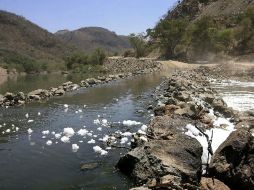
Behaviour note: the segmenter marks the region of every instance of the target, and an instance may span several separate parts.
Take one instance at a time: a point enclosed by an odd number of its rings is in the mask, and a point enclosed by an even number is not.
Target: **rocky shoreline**
[[[208,67],[200,67],[190,71],[178,71],[168,78],[156,89],[155,98],[158,104],[154,109],[155,116],[149,124],[146,134],[146,141],[142,140],[139,136],[134,136],[134,141],[132,144],[132,150],[122,157],[120,159],[117,165],[120,171],[132,178],[139,187],[132,189],[136,190],[161,189],[207,189],[221,190],[236,189],[245,189],[249,190],[254,188],[254,151],[253,120],[254,114],[251,112],[241,113],[228,108],[226,104],[216,91],[212,89],[209,81],[211,77]]]
[[[81,81],[77,84],[70,81],[66,82],[62,84],[57,87],[52,87],[48,89],[38,89],[30,92],[26,94],[22,92],[15,93],[7,92],[3,95],[0,94],[0,107],[4,107],[7,108],[11,106],[21,106],[27,103],[38,101],[44,101],[52,97],[58,96],[62,96],[68,92],[77,90],[81,88],[87,88],[96,86],[102,84],[109,83],[109,82],[134,76],[151,73],[157,71],[161,69],[161,64],[155,61],[147,59],[147,60],[138,59],[130,58],[116,58],[112,59],[108,58],[103,66],[108,74],[104,76],[99,76],[95,78],[89,78]]]

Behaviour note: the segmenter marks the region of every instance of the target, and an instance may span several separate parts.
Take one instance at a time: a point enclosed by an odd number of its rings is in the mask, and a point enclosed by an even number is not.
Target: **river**
[[[83,189],[90,190],[129,189],[132,185],[130,181],[123,175],[116,170],[115,166],[120,156],[124,154],[127,150],[118,148],[109,150],[107,155],[103,156],[94,152],[93,147],[97,145],[101,147],[106,148],[103,142],[99,141],[106,134],[117,131],[125,132],[126,131],[134,132],[140,129],[141,125],[148,123],[152,113],[147,110],[148,105],[152,103],[153,100],[151,95],[158,84],[162,81],[162,74],[149,74],[128,79],[124,79],[92,88],[84,89],[69,93],[63,97],[53,98],[46,102],[42,103],[34,103],[28,104],[23,107],[13,107],[6,109],[0,108],[0,129],[1,133],[0,142],[0,190],[17,190],[15,189],[39,190],[75,189],[79,190]],[[64,78],[60,75],[58,75],[48,77],[44,76],[37,77],[24,76],[16,81],[9,81],[1,86],[2,91],[22,91],[27,92],[34,89],[58,85],[71,78]],[[67,127],[71,128],[75,131],[75,135],[71,137],[69,143],[65,143],[55,137],[55,134],[61,133]],[[80,171],[80,165],[84,163],[98,163],[97,168]],[[125,120],[130,120],[140,122],[143,124],[129,126],[125,126],[121,123]],[[76,133],[81,129],[85,129],[92,133],[90,135],[81,136]],[[107,124],[113,125],[113,127],[104,127],[94,121],[107,120]],[[76,144],[80,147],[77,152],[72,151],[72,144]],[[95,144],[88,144],[91,139],[95,140]],[[127,142],[121,145],[128,147],[129,137]],[[32,129],[31,135],[28,134],[28,129]],[[46,142],[51,142],[48,146]],[[97,129],[101,127],[101,131]]]
[[[0,189],[3,190],[35,190],[95,190],[128,189],[133,186],[130,180],[116,170],[115,166],[120,156],[126,153],[127,149],[120,149],[118,148],[107,150],[106,145],[100,139],[113,132],[136,132],[143,124],[147,124],[152,116],[152,111],[147,110],[148,106],[153,103],[152,95],[155,88],[159,85],[163,78],[163,73],[145,75],[116,81],[109,84],[100,85],[94,88],[81,89],[77,91],[71,92],[62,97],[55,97],[44,103],[34,103],[28,104],[22,107],[11,107],[7,109],[0,108],[0,130],[1,134],[0,139]],[[214,88],[221,94],[226,102],[235,109],[242,110],[247,110],[253,107],[254,101],[253,102],[254,90],[251,82],[242,84],[233,81],[229,82],[213,82]],[[20,91],[28,92],[38,88],[48,88],[51,86],[56,86],[68,80],[79,81],[80,77],[64,77],[61,75],[43,76],[22,76],[14,80],[10,80],[0,86],[0,91],[4,92],[7,91],[15,92]],[[70,138],[70,142],[65,143],[56,137],[56,133],[62,136],[64,128],[72,128],[76,133]],[[100,155],[93,150],[93,146],[99,146],[108,151],[107,155]],[[80,169],[80,165],[89,163],[96,163],[96,167],[82,171]],[[139,122],[135,125],[127,126],[122,124],[124,120],[129,120]],[[130,142],[130,136],[127,141],[121,144],[119,139],[116,144],[127,147]],[[90,133],[82,136],[77,133],[81,129],[85,129]],[[78,145],[79,149],[75,151],[72,148],[73,143]],[[95,140],[94,144],[89,144],[90,140]],[[232,100],[238,100],[233,103]],[[29,135],[28,129],[31,130]],[[104,127],[108,125],[112,127]]]

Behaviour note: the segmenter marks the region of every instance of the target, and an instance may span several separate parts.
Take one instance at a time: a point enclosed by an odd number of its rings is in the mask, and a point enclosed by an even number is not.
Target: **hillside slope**
[[[55,35],[64,42],[70,43],[83,50],[87,52],[91,52],[97,48],[101,48],[109,52],[119,52],[123,50],[123,49],[130,48],[128,37],[124,36],[120,36],[115,33],[108,30],[104,28],[98,27],[84,27],[86,28],[81,28],[73,31],[63,30],[56,32]]]
[[[217,59],[247,55],[254,53],[254,5],[254,0],[182,0],[169,10],[167,14],[160,20],[155,28],[150,30],[149,31],[152,41],[156,43],[162,50],[165,57],[191,61],[211,61],[217,58]]]
[[[52,34],[29,21],[22,17],[5,11],[0,11],[0,64],[5,67],[12,68],[16,68],[21,71],[38,70],[42,69],[43,70],[49,69],[50,70],[58,69],[63,67],[63,60],[65,56],[73,52],[76,48],[66,44],[58,39]]]
[[[223,19],[225,18],[237,16],[250,7],[254,5],[254,0],[182,0],[177,4],[170,10],[169,11],[166,17],[166,19],[172,19],[187,18],[190,20],[194,20],[199,18],[203,16],[211,16],[217,18]]]

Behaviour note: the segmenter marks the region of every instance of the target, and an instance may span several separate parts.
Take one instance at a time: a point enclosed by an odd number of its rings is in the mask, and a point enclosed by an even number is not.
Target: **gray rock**
[[[50,94],[48,90],[42,89],[38,89],[33,91],[28,93],[28,97],[34,96],[35,95],[40,97],[40,99],[44,99],[45,98],[50,97],[51,94]]]
[[[80,83],[81,86],[84,87],[89,87],[89,83],[84,80],[83,79]]]
[[[222,181],[232,189],[243,189],[250,190],[254,189],[254,138],[250,131],[242,128],[236,131],[232,132],[225,142],[217,149],[211,161],[209,168],[209,173],[213,176]]]
[[[73,84],[73,82],[69,81],[62,84],[62,86],[67,87],[65,86],[69,86]]]
[[[139,187],[132,188],[129,190],[151,190],[147,187],[144,187],[143,186]]]
[[[22,92],[18,92],[15,97],[16,100],[21,100],[22,101],[26,99],[26,95]]]
[[[28,95],[29,100],[33,100],[36,101],[41,100],[41,97],[39,95],[35,95],[31,94],[32,95]]]
[[[211,178],[202,177],[201,179],[200,186],[200,190],[230,190],[230,188],[222,182],[217,179]]]
[[[83,171],[87,170],[91,170],[97,168],[99,164],[95,162],[93,163],[85,163],[80,166],[80,169]]]
[[[8,92],[3,96],[6,98],[6,99],[10,101],[14,99],[15,95],[15,94]]]
[[[85,80],[90,86],[100,83],[101,83],[101,81],[94,78],[89,78]]]
[[[138,183],[147,183],[152,178],[162,180],[162,177],[168,175],[172,178],[178,178],[179,183],[176,184],[182,187],[186,184],[190,184],[196,186],[198,185],[201,175],[201,162],[202,148],[198,141],[183,134],[181,130],[176,127],[179,124],[185,122],[180,119],[176,121],[169,117],[164,117],[157,117],[151,124],[148,129],[149,141],[144,143],[144,144],[135,148],[120,159],[117,165],[122,172],[130,176]]]
[[[62,89],[57,89],[54,93],[54,95],[59,96],[61,96],[65,94],[65,91]]]

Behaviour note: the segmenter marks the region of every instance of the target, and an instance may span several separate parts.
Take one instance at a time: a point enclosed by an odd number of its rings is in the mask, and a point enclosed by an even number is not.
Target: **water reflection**
[[[109,123],[121,122],[128,119],[148,123],[151,114],[146,109],[152,100],[151,94],[155,88],[161,81],[161,74],[149,75],[115,81],[109,84],[104,84],[94,88],[83,89],[69,93],[62,97],[55,97],[44,103],[34,103],[28,104],[23,107],[13,107],[6,109],[0,108],[0,133],[4,132],[7,129],[12,129],[10,133],[2,134],[0,146],[0,190],[29,189],[46,189],[50,190],[61,189],[84,189],[88,190],[105,189],[128,189],[132,186],[131,182],[115,169],[115,165],[120,156],[127,151],[123,149],[110,150],[108,156],[101,156],[93,151],[93,145],[105,146],[98,139],[112,131],[136,131],[140,126],[136,126],[127,127],[120,125],[115,125],[111,129],[103,128],[101,132],[97,130],[98,126],[93,121],[99,117],[107,119]],[[63,143],[55,138],[50,134],[43,139],[42,131],[47,130],[51,132],[60,133],[66,127],[72,127],[76,132],[84,126],[96,136],[83,138],[77,135],[73,136],[70,143]],[[94,169],[85,171],[80,171],[80,163],[99,162],[99,167]],[[71,146],[73,143],[78,144],[80,148],[76,153],[72,152]],[[49,83],[50,78],[41,77],[41,83]],[[34,84],[27,78],[24,85],[31,83],[30,87],[34,89]],[[86,143],[92,138],[96,140],[96,144],[90,144]],[[29,138],[27,131],[28,127],[34,131]],[[50,146],[46,145],[47,140],[51,140],[54,143]],[[64,104],[69,104],[68,111],[65,112]],[[144,114],[137,113],[138,108],[144,110]],[[28,119],[35,120],[31,123],[27,123]],[[29,118],[24,117],[29,112]],[[8,87],[15,88],[15,85]],[[82,112],[77,112],[77,110],[82,110]],[[15,131],[16,126],[19,130]],[[55,79],[59,84],[59,80]],[[38,112],[41,113],[39,117]]]

